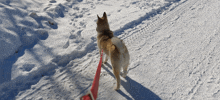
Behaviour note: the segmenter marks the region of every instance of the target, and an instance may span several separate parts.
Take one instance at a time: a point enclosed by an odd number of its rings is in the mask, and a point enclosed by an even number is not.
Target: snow
[[[100,77],[98,100],[170,100],[218,100],[220,97],[220,58],[219,54],[220,46],[219,2],[218,0],[146,0],[89,0],[12,0],[2,0],[0,3],[0,91],[0,100],[12,100],[10,99],[24,100],[28,99],[33,100],[45,100],[49,99],[56,100],[76,100],[87,93],[91,86],[99,60],[99,54],[96,39],[97,34],[96,29],[97,14],[102,17],[103,11],[107,13],[110,28],[118,38],[123,39],[130,53],[130,64],[128,70],[128,75],[125,79],[121,77],[121,86],[119,91],[112,90],[116,82],[112,72],[110,60],[107,64],[102,64],[102,69]]]

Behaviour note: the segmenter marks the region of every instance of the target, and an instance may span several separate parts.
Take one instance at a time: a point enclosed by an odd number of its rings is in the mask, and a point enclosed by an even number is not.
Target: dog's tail
[[[116,37],[112,37],[111,40],[112,44],[116,46],[118,49],[120,53],[126,52],[125,51],[126,49],[124,44],[123,41]]]

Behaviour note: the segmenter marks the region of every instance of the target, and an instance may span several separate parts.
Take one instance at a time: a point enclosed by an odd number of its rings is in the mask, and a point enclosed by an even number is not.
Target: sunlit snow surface
[[[119,91],[114,91],[113,88],[116,83],[111,67],[111,62],[102,65],[102,69],[99,86],[98,100],[218,100],[220,97],[220,38],[220,19],[219,17],[220,11],[219,7],[220,1],[216,0],[139,0],[57,0],[5,0],[0,2],[0,100],[9,100],[13,99],[22,100],[79,100],[79,98],[87,93],[91,86],[99,60],[99,56],[96,39],[97,34],[96,29],[97,14],[102,17],[103,11],[107,13],[110,28],[114,33],[114,35],[122,39],[125,43],[129,51],[131,57],[128,72],[128,76],[125,78],[121,77],[121,87]]]

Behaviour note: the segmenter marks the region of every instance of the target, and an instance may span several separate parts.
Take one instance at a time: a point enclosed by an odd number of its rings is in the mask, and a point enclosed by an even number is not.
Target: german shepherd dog
[[[113,32],[110,30],[108,22],[106,13],[104,11],[103,17],[101,18],[97,15],[98,18],[97,23],[97,29],[96,27],[97,35],[97,43],[99,50],[100,56],[101,54],[102,49],[106,55],[106,57],[104,63],[106,63],[108,59],[109,56],[110,58],[114,75],[116,79],[117,83],[117,85],[113,88],[116,90],[118,90],[120,87],[121,80],[120,79],[120,71],[122,67],[123,69],[122,77],[124,77],[125,78],[127,74],[127,70],[129,63],[130,58],[129,53],[126,46],[125,45],[123,41],[116,37],[114,37]]]

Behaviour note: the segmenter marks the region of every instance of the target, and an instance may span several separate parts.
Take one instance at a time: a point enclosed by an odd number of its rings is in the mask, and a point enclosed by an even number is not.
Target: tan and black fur
[[[127,49],[123,41],[116,37],[114,37],[113,32],[110,30],[108,22],[106,13],[104,12],[103,16],[101,19],[97,14],[98,19],[97,22],[97,26],[96,30],[98,34],[97,35],[97,44],[99,48],[99,52],[101,53],[102,48],[103,50],[106,55],[106,57],[104,63],[106,63],[109,57],[111,61],[113,72],[115,76],[117,83],[116,87],[113,89],[118,90],[120,87],[120,72],[121,68],[123,68],[123,72],[122,76],[125,77],[126,77],[127,73],[127,69],[129,64],[130,57]]]

